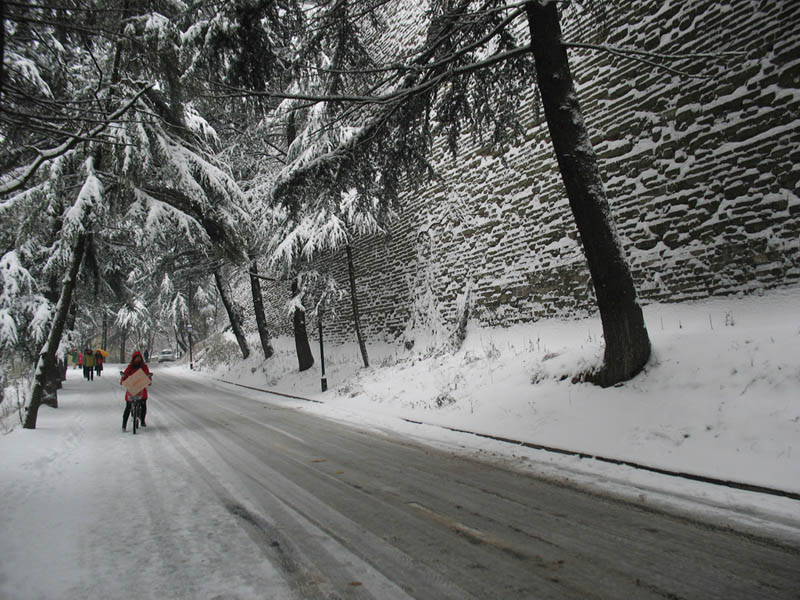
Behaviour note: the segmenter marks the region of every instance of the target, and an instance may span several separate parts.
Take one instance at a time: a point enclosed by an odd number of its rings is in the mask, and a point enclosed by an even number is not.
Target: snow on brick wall
[[[690,78],[596,51],[570,51],[571,65],[616,222],[642,300],[674,301],[750,291],[800,281],[800,2],[748,0],[661,0],[625,4],[610,13],[606,41],[577,24],[565,24],[566,40],[605,43],[662,53],[738,51],[743,54],[731,62],[703,59],[675,63],[704,77]],[[473,316],[485,324],[506,325],[546,317],[582,314],[593,309],[593,291],[545,125],[538,123],[530,102],[525,135],[502,157],[467,140],[459,156],[453,159],[440,144],[437,180],[403,196],[403,208],[387,239],[361,239],[354,249],[363,327],[369,339],[394,338],[402,332],[416,305],[435,297],[440,319],[453,323],[459,299],[470,285]],[[337,340],[354,340],[348,297],[338,304],[336,318],[326,320],[326,334]],[[345,252],[324,260],[347,290]]]

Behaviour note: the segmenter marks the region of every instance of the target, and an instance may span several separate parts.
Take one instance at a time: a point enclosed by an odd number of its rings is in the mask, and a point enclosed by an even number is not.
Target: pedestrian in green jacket
[[[85,349],[83,355],[84,375],[88,381],[93,381],[95,363],[96,359],[92,350],[87,348]]]

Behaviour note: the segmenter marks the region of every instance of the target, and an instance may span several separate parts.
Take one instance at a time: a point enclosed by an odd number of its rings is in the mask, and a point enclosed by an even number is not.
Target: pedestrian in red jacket
[[[135,351],[132,356],[131,361],[123,372],[119,383],[121,383],[136,371],[142,369],[152,380],[152,374],[144,360],[142,355],[139,351]],[[124,410],[122,426],[123,432],[126,428],[131,409],[131,399],[130,394],[126,389],[125,398],[126,405]],[[148,395],[147,386],[138,393],[142,400],[141,426],[145,428],[146,402]]]

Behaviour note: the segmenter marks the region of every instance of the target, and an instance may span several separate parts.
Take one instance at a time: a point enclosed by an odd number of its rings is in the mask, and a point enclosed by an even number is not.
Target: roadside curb
[[[644,471],[715,485],[791,499],[800,502],[800,493],[792,492],[769,487],[721,479],[684,472],[654,467],[631,461],[606,457],[599,455],[570,450],[488,434],[481,433],[402,417],[397,417],[404,421],[411,424],[435,427],[457,433],[461,433],[532,449],[597,461],[620,466],[625,466]],[[322,401],[232,382],[213,377],[214,380],[231,385],[282,397],[320,404],[326,404]]]
[[[243,388],[261,392],[287,398],[300,400],[320,404],[324,404],[324,402],[300,396],[293,395],[260,388],[228,381],[214,377],[209,377],[212,379],[227,384]]]
[[[589,459],[616,465],[629,467],[641,470],[710,484],[772,495],[800,501],[800,493],[792,492],[768,487],[721,479],[684,472],[654,467],[626,460],[610,458],[604,456],[569,450],[487,434],[478,433],[472,431],[449,427],[444,425],[432,424],[403,418],[401,419],[410,423],[437,427],[459,433],[469,434],[484,438],[543,451],[577,457],[581,459]]]

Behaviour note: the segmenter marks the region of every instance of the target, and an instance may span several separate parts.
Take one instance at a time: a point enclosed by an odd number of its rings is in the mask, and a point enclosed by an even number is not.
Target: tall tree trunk
[[[310,369],[314,365],[314,360],[308,339],[305,317],[305,311],[297,306],[301,303],[296,303],[293,315],[293,327],[296,350],[300,372]],[[296,137],[297,130],[294,111],[290,111],[287,118],[286,136],[289,147]],[[299,293],[299,289],[296,278],[292,281],[291,288],[291,294],[293,298],[297,297]]]
[[[183,330],[179,328],[175,328],[174,332],[177,345],[181,352],[184,353],[188,350],[188,343],[184,337]]]
[[[101,348],[107,351],[108,337],[108,311],[104,306],[103,312],[102,329],[102,333]]]
[[[73,249],[73,254],[64,280],[47,340],[40,353],[35,372],[30,401],[26,411],[23,427],[27,429],[35,429],[40,405],[44,403],[57,406],[56,392],[52,380],[57,370],[57,360],[56,356],[70,308],[73,292],[75,288],[79,269],[83,258],[85,248],[86,238],[84,234],[79,234]]]
[[[120,333],[120,362],[124,364],[124,363],[128,362],[126,355],[126,347],[127,331],[123,328]]]
[[[250,273],[250,280],[256,321],[260,340],[265,359],[269,359],[275,353],[271,343],[265,315],[262,290],[260,280],[258,276],[258,263],[255,256],[251,256]]]
[[[60,363],[57,351],[54,355],[54,361],[51,367],[45,372],[44,385],[44,391],[41,403],[54,408],[58,407],[57,391],[62,388],[61,372]]]
[[[250,352],[242,326],[238,307],[233,300],[224,285],[218,270],[214,270],[214,275],[215,281],[223,304],[227,312],[232,329],[244,359],[248,359]]]
[[[305,317],[305,311],[296,304],[293,316],[293,326],[296,349],[300,372],[310,369],[314,363],[314,359],[308,339]],[[299,289],[295,278],[292,283],[291,291],[292,297],[296,297],[299,293]]]
[[[597,163],[580,108],[562,37],[556,1],[541,0],[527,4],[526,8],[542,102],[559,167],[580,236],[595,290],[605,338],[604,364],[600,370],[586,375],[587,380],[606,387],[633,377],[644,367],[650,355],[650,342],[630,271],[617,235]]]
[[[47,367],[44,372],[42,404],[56,408],[58,407],[57,396],[57,390],[62,387],[60,380],[56,380],[56,368]],[[63,288],[63,273],[54,272],[51,275],[44,291],[44,296],[53,306],[57,305],[61,296]],[[70,320],[70,313],[78,312],[71,302],[65,321],[65,328]],[[86,259],[86,249],[88,245],[88,239],[84,247],[84,255],[82,261]],[[55,229],[54,234],[58,235],[60,228],[60,224]],[[58,358],[56,355],[55,360],[56,367],[58,362]],[[72,320],[74,324],[74,316]]]
[[[360,315],[356,289],[356,281],[353,257],[351,245],[347,243],[346,248],[346,252],[352,304],[354,325],[363,362],[365,367],[369,367],[369,360],[366,345],[362,333],[360,323]]]
[[[5,53],[5,0],[0,0],[0,103],[1,105],[5,81],[4,57]]]

